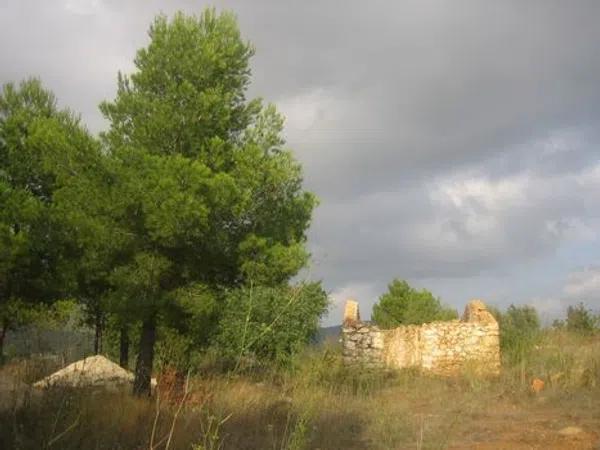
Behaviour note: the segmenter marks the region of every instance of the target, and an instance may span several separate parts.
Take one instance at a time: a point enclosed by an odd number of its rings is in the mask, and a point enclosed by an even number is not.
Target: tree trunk
[[[120,366],[128,370],[129,352],[129,347],[130,341],[127,327],[122,327],[120,331]]]
[[[156,336],[156,327],[155,318],[151,317],[143,321],[141,336],[140,337],[139,351],[136,363],[134,384],[133,391],[134,394],[140,396],[145,394],[149,396],[151,393],[151,372],[153,364],[154,352],[154,347]]]
[[[95,326],[94,349],[94,354],[98,354],[102,352],[102,331],[103,326],[102,319],[102,314],[99,312],[97,312],[95,318]]]
[[[3,324],[1,329],[0,332],[0,364],[1,366],[4,362],[4,355],[3,348],[5,336],[6,336],[7,328],[6,324]]]

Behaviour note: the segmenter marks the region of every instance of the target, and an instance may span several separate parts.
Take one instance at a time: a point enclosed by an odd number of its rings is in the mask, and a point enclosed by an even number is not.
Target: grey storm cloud
[[[600,104],[599,1],[433,1],[240,1],[215,2],[216,8],[236,11],[243,34],[256,46],[251,94],[276,103],[287,118],[286,138],[305,168],[306,185],[322,199],[311,228],[309,242],[314,258],[311,276],[323,279],[338,303],[342,295],[365,295],[363,309],[367,309],[394,275],[434,288],[450,303],[460,306],[474,286],[498,304],[550,295],[576,267],[597,265],[600,170]],[[180,10],[198,14],[208,3],[197,1],[166,1],[68,0],[64,1],[4,0],[0,5],[0,82],[36,75],[55,91],[61,103],[79,112],[92,131],[100,131],[105,125],[96,105],[115,94],[117,71],[131,72],[135,50],[147,43],[147,27],[155,15]],[[331,322],[338,320],[334,309]]]

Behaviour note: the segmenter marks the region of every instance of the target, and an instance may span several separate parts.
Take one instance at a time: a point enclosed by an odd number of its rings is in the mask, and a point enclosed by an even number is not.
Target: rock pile
[[[130,388],[134,379],[134,375],[102,355],[95,355],[81,360],[71,364],[43,379],[35,383],[33,387],[44,388],[55,386],[82,387],[99,387],[111,390],[116,390],[124,388]]]

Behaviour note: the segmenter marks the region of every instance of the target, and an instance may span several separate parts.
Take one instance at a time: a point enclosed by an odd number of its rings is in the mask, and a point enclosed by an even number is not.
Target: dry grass
[[[597,338],[585,338],[562,332],[553,332],[545,335],[537,347],[517,366],[505,367],[501,376],[485,380],[468,371],[461,377],[448,379],[424,375],[413,371],[379,372],[345,368],[335,350],[314,350],[297,359],[292,369],[233,376],[206,373],[192,378],[186,403],[177,418],[169,448],[174,449],[434,449],[457,448],[592,448],[600,439],[600,343]],[[137,399],[127,395],[59,389],[28,397],[19,406],[15,403],[0,412],[0,448],[42,449],[47,448],[76,449],[148,449],[158,404],[152,399]],[[154,441],[155,448],[164,449],[179,405],[160,404]],[[2,374],[31,382],[35,370],[23,363],[3,368]],[[574,437],[562,437],[557,431],[569,425],[580,426],[584,432]],[[531,393],[530,384],[535,376],[547,382],[540,394]]]

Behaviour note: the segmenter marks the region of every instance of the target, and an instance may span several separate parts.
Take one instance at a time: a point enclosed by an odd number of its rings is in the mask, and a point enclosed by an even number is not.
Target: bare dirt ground
[[[469,418],[469,431],[463,435],[454,438],[448,448],[455,450],[497,450],[504,449],[529,450],[533,449],[546,450],[600,450],[600,415],[591,411],[572,411],[566,408],[545,406],[543,400],[536,402],[529,407],[519,407],[507,402],[491,404],[487,413],[480,414],[476,417]]]

